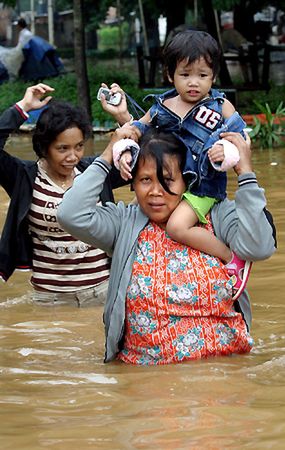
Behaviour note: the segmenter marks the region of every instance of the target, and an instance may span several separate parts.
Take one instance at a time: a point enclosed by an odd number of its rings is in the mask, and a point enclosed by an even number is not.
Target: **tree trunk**
[[[208,33],[210,34],[219,42],[215,19],[214,11],[212,3],[212,0],[202,0],[202,5],[204,14],[204,18]],[[220,71],[219,75],[220,81],[223,87],[228,86],[232,86],[232,82],[223,54],[221,60]]]
[[[165,10],[165,14],[167,18],[167,37],[170,31],[171,31],[178,26],[181,25],[185,24],[186,4],[186,0],[181,0],[174,4],[172,0],[165,0],[164,5]]]
[[[83,4],[84,0],[73,0],[74,24],[74,46],[75,66],[75,70],[77,81],[77,90],[78,104],[82,107],[84,107],[89,115],[90,119],[92,118],[91,105],[90,93],[88,76],[87,71],[87,67],[85,45],[85,35],[83,13]]]

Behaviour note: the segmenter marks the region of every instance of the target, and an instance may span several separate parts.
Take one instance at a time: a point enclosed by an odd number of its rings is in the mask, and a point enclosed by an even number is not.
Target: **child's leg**
[[[195,212],[189,204],[184,199],[181,202],[169,218],[166,229],[171,238],[181,243],[208,254],[218,257],[227,264],[232,259],[232,252],[226,245],[215,237],[214,234],[203,228],[195,226],[199,220]]]
[[[174,240],[211,255],[218,257],[225,262],[228,273],[232,278],[233,282],[233,300],[237,300],[245,288],[250,272],[252,264],[251,262],[242,260],[223,243],[216,238],[212,233],[203,228],[195,226],[199,219],[197,214],[188,202],[183,199],[169,219],[166,228],[168,233]]]

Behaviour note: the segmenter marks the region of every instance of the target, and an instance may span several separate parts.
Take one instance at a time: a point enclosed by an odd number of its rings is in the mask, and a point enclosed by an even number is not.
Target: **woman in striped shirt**
[[[108,256],[101,250],[70,235],[61,228],[56,219],[56,211],[66,190],[72,186],[74,178],[86,169],[93,161],[94,157],[84,157],[84,148],[86,140],[92,136],[92,127],[85,111],[66,102],[53,101],[49,95],[54,89],[41,83],[27,89],[23,99],[3,113],[0,119],[0,183],[11,199],[0,243],[0,274],[4,280],[8,279],[15,269],[32,269],[31,283],[34,289],[33,298],[35,302],[47,304],[72,304],[82,306],[100,303],[104,300],[108,283],[110,262]],[[33,137],[33,148],[38,157],[38,161],[24,161],[11,155],[2,149],[11,131],[18,128],[28,116],[28,111],[44,107],[37,123]],[[113,201],[112,189],[124,183],[117,172],[113,171],[104,186],[104,191],[101,197],[102,202]]]

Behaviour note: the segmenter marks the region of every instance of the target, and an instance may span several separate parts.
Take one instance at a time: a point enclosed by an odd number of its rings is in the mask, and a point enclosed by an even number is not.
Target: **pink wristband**
[[[124,151],[129,150],[133,153],[133,149],[135,149],[138,153],[140,149],[139,145],[134,140],[127,138],[117,141],[113,146],[113,157],[114,165],[119,171],[119,163],[121,156],[124,152]]]
[[[214,145],[218,144],[223,145],[224,151],[224,160],[220,163],[211,163],[215,170],[220,171],[226,171],[235,166],[238,162],[240,158],[240,156],[238,148],[233,144],[227,140],[225,139],[219,139]]]

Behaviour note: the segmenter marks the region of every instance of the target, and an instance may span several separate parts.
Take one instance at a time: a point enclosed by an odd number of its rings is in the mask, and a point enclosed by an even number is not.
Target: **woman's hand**
[[[52,97],[50,96],[45,97],[45,95],[54,91],[54,88],[42,83],[32,86],[28,87],[22,100],[17,103],[26,113],[32,110],[39,109],[46,105],[50,101]]]
[[[249,136],[245,131],[246,140],[242,137],[240,133],[230,132],[221,133],[221,137],[228,140],[232,143],[238,148],[240,156],[240,161],[233,167],[237,175],[242,175],[240,174],[248,173],[253,171],[251,156],[251,141]]]
[[[140,132],[136,127],[126,123],[124,126],[117,129],[113,132],[111,139],[109,143],[104,151],[101,155],[101,157],[109,163],[112,164],[113,162],[113,145],[119,140],[127,138],[132,139],[137,142],[140,136]]]
[[[107,103],[105,96],[102,93],[101,98],[102,109],[112,115],[119,124],[122,125],[130,121],[131,121],[132,117],[128,111],[127,102],[125,94],[118,84],[114,83],[109,88],[104,82],[100,85],[105,88],[110,89],[111,94],[120,93],[122,97],[120,103],[116,106]]]

